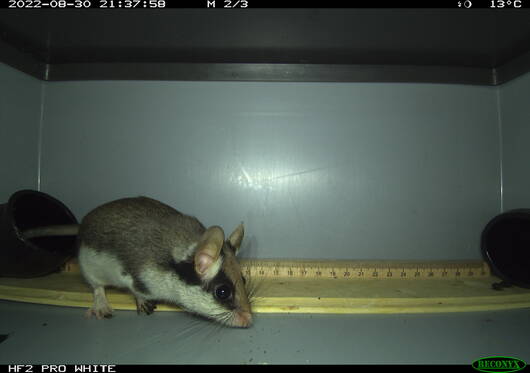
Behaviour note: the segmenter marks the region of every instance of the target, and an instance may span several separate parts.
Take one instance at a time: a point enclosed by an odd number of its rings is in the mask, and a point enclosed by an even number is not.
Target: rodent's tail
[[[79,231],[79,224],[70,224],[68,225],[57,225],[41,227],[33,228],[26,230],[22,232],[22,236],[26,239],[31,239],[37,237],[62,236],[70,236],[77,235]]]

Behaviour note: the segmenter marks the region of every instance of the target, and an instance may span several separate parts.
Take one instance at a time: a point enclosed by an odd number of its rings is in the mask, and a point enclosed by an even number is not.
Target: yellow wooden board
[[[422,281],[400,278],[380,280],[376,279],[353,280],[340,278],[320,279],[288,278],[252,278],[251,284],[256,288],[253,303],[253,312],[280,313],[290,312],[295,313],[413,313],[478,311],[523,308],[530,307],[530,290],[514,287],[498,291],[492,289],[491,284],[500,280],[490,276],[444,279],[426,279]],[[90,307],[92,300],[91,291],[77,271],[52,274],[44,277],[28,279],[0,278],[0,299],[61,306]],[[122,291],[109,289],[108,294],[109,301],[114,309],[135,310],[135,303],[132,296]],[[178,307],[160,304],[156,310],[177,311]]]

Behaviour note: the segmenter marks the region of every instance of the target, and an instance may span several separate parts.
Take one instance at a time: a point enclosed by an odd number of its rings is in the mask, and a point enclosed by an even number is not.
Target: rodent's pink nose
[[[233,319],[233,326],[237,327],[246,328],[250,326],[252,322],[252,316],[250,312],[242,311],[240,311],[235,313],[235,315]]]

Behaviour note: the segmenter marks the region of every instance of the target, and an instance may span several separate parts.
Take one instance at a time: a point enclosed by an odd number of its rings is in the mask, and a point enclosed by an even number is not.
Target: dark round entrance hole
[[[27,229],[52,225],[77,224],[77,219],[63,203],[47,194],[31,190],[24,190],[14,193],[6,204],[0,205],[0,276],[9,277],[34,277],[44,275],[57,270],[70,258],[75,254],[76,236],[37,237],[27,240],[22,237],[21,233]]]

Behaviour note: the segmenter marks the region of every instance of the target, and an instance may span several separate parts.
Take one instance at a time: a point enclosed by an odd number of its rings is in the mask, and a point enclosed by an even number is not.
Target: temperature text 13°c
[[[490,3],[490,8],[500,9],[507,8],[522,8],[522,0],[491,0]]]

